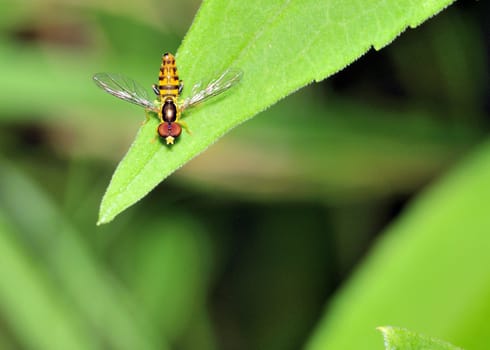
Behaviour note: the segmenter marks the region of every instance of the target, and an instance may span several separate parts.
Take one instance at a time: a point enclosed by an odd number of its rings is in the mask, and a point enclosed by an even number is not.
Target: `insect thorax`
[[[171,97],[167,97],[163,104],[162,103],[161,112],[161,120],[168,123],[175,122],[178,116],[178,109],[175,103],[175,99]]]

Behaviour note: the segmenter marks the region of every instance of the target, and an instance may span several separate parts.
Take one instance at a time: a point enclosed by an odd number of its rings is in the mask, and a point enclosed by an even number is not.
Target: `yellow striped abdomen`
[[[162,57],[162,63],[160,68],[158,89],[160,98],[163,103],[167,97],[172,97],[175,99],[177,98],[180,92],[181,86],[181,82],[179,79],[177,69],[175,62],[175,57],[169,53],[165,53]]]

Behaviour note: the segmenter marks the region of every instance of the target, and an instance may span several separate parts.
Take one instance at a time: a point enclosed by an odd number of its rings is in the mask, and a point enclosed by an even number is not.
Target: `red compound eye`
[[[161,137],[165,138],[169,136],[176,138],[181,134],[182,129],[181,126],[177,123],[174,122],[170,123],[161,123],[158,127],[158,133]]]

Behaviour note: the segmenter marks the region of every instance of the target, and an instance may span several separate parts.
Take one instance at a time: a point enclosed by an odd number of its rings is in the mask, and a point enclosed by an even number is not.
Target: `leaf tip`
[[[375,329],[382,333],[383,338],[385,347],[387,350],[389,347],[389,334],[392,332],[393,328],[393,327],[389,326],[380,326]]]
[[[380,326],[376,327],[376,330],[380,331],[383,335],[390,332],[393,328],[392,326]]]
[[[110,216],[102,213],[102,210],[99,214],[98,221],[96,223],[97,226],[101,226],[101,225],[109,223],[114,217],[115,216]]]
[[[408,330],[408,329],[390,326],[381,326],[379,327],[375,328],[383,334],[385,348],[386,350],[407,349],[421,349],[444,350],[464,350],[445,341]]]

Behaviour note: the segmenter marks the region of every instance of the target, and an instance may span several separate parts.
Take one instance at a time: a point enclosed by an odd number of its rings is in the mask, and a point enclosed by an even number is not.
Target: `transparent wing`
[[[194,106],[210,98],[218,95],[229,89],[238,83],[241,79],[242,75],[242,71],[234,69],[230,69],[225,71],[216,79],[207,84],[205,88],[201,89],[201,84],[196,84],[193,88],[191,96],[185,99],[181,107],[183,110]]]
[[[150,110],[155,110],[155,106],[154,103],[150,102],[147,91],[139,84],[133,80],[121,74],[96,73],[93,78],[96,84],[101,88],[112,95],[121,99],[138,105]]]

